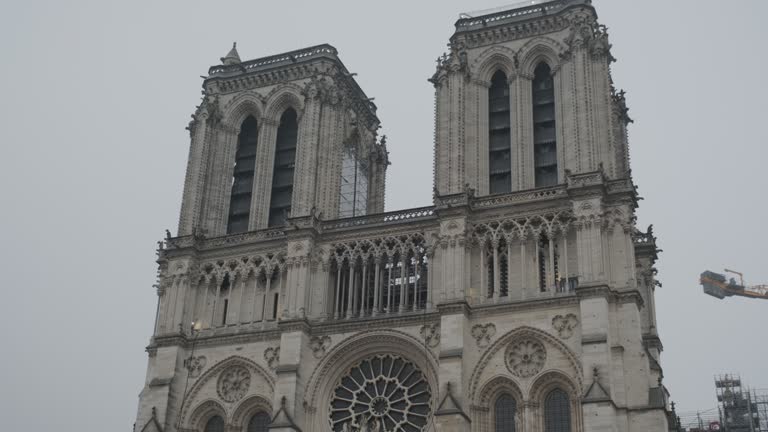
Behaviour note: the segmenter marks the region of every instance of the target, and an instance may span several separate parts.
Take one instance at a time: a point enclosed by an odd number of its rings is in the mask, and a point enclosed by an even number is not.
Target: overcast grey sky
[[[0,302],[0,416],[4,430],[101,432],[127,430],[133,423],[146,368],[146,347],[152,328],[156,302],[154,250],[166,227],[176,231],[189,139],[184,128],[200,98],[201,76],[237,41],[242,58],[249,59],[325,42],[333,44],[369,96],[375,97],[394,162],[388,176],[387,210],[430,205],[433,123],[433,88],[426,80],[434,71],[434,59],[443,52],[459,12],[503,5],[500,0],[370,1],[16,1],[3,0],[0,18],[0,198],[0,225],[7,230],[0,246],[3,298]],[[609,26],[617,62],[613,67],[616,86],[626,89],[634,123],[630,131],[634,178],[643,197],[638,217],[642,228],[653,222],[663,252],[658,266],[664,287],[658,291],[658,320],[664,346],[665,381],[681,411],[715,407],[713,374],[738,371],[752,386],[768,388],[767,301],[736,299],[720,301],[703,295],[696,280],[703,269],[741,269],[752,282],[768,283],[766,216],[766,159],[768,155],[766,56],[768,1],[595,0],[602,23]]]

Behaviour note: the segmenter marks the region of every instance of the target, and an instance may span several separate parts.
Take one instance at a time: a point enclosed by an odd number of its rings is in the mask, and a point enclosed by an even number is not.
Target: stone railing
[[[568,196],[565,186],[558,186],[553,188],[514,192],[509,194],[476,198],[472,204],[472,208],[486,208],[513,204],[555,199]]]
[[[322,226],[323,230],[334,230],[365,226],[380,225],[395,225],[400,223],[421,220],[432,219],[436,218],[434,210],[434,207],[421,207],[423,208],[408,209],[399,211],[342,219],[334,220],[323,222]]]
[[[322,57],[337,58],[337,50],[330,45],[324,44],[290,52],[249,61],[233,65],[224,65],[214,66],[209,69],[209,76],[233,73],[250,72],[267,69],[288,64],[291,64],[318,57]]]
[[[201,235],[190,235],[171,238],[166,239],[163,243],[163,249],[169,250],[185,248],[195,246],[201,249],[215,248],[225,246],[244,244],[272,240],[277,240],[285,238],[285,227],[273,228],[210,238],[206,238]]]
[[[590,4],[592,0],[551,0],[549,1],[535,1],[533,5],[529,2],[523,2],[516,5],[509,6],[498,12],[482,13],[469,15],[463,14],[456,24],[456,31],[461,32],[470,31],[496,25],[522,21],[529,19],[535,16],[544,16],[561,11],[567,7],[576,4]]]

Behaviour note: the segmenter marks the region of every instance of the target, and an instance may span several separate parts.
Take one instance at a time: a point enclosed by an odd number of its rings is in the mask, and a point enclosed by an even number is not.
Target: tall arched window
[[[545,432],[571,432],[571,424],[570,401],[568,395],[562,389],[555,389],[546,396],[544,404],[544,412]]]
[[[282,114],[278,130],[275,155],[269,215],[269,227],[286,224],[286,218],[291,208],[296,149],[298,129],[297,114],[294,109],[289,108]]]
[[[210,418],[206,424],[204,432],[224,432],[224,420],[219,416],[217,415]]]
[[[367,214],[369,178],[369,167],[368,162],[365,158],[359,157],[360,149],[355,145],[344,149],[342,153],[342,165],[339,210],[339,218],[362,216]]]
[[[249,115],[242,124],[238,139],[238,143],[232,185],[227,230],[228,234],[248,231],[249,217],[252,197],[258,129],[256,119]]]
[[[542,187],[551,186],[558,184],[558,177],[555,117],[555,104],[554,83],[550,67],[542,61],[534,71],[533,90],[534,153],[535,177],[535,187]]]
[[[489,194],[507,193],[511,191],[511,140],[509,86],[506,75],[501,71],[497,71],[492,78],[489,93]]]
[[[267,428],[271,421],[269,414],[262,412],[258,412],[251,418],[248,424],[247,432],[267,432]]]
[[[515,432],[516,400],[508,394],[502,394],[496,401],[494,409],[494,414],[495,432]]]

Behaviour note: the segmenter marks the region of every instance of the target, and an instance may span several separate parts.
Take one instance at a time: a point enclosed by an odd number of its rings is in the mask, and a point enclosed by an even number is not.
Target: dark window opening
[[[367,214],[369,178],[369,170],[367,158],[359,157],[357,147],[344,149],[343,154],[341,178],[339,212],[339,218],[362,216]]]
[[[235,159],[234,171],[231,189],[230,202],[227,230],[228,234],[244,232],[248,231],[249,220],[254,178],[258,131],[257,121],[250,115],[242,124],[238,139],[238,146]]]
[[[571,432],[570,400],[568,396],[563,390],[555,389],[546,396],[544,406],[545,428],[545,432]]]
[[[229,303],[228,299],[224,299],[224,304],[222,318],[222,326],[226,326],[227,322],[228,303]]]
[[[555,107],[554,81],[552,77],[550,67],[545,63],[540,63],[535,70],[533,84],[533,111],[534,133],[534,159],[535,187],[544,187],[556,185],[558,182]]]
[[[268,223],[269,227],[285,225],[291,209],[298,129],[297,112],[290,107],[282,114],[277,133],[271,196]]]
[[[507,193],[511,191],[511,127],[509,86],[506,75],[501,71],[497,71],[492,77],[489,95],[489,194]]]
[[[224,423],[223,418],[217,415],[217,416],[212,417],[208,420],[204,429],[204,432],[224,432]]]
[[[268,426],[271,422],[270,415],[265,412],[258,412],[251,418],[248,424],[247,432],[267,432]]]
[[[272,319],[275,320],[277,319],[278,308],[279,298],[279,293],[275,293],[274,295],[273,304]]]
[[[508,394],[502,394],[496,401],[494,409],[495,427],[495,432],[515,432],[516,400]]]

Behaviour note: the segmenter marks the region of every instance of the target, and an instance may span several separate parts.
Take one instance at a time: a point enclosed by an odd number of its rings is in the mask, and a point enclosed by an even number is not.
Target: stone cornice
[[[572,25],[570,17],[574,12],[578,14],[589,14],[595,19],[597,15],[589,0],[558,0],[540,4],[496,12],[474,17],[461,18],[456,24],[456,31],[451,38],[452,42],[460,40],[469,48],[532,37],[564,30]]]
[[[345,320],[327,321],[319,321],[311,322],[311,335],[315,336],[328,335],[342,333],[351,333],[360,331],[362,326],[369,330],[388,329],[399,327],[417,326],[426,324],[439,322],[439,314],[435,312],[417,312],[415,313],[406,313],[398,315],[382,315],[374,317],[354,318]]]
[[[644,305],[644,301],[639,291],[635,289],[623,290],[618,291],[611,288],[605,283],[598,282],[594,283],[584,283],[576,288],[576,294],[579,299],[600,298],[604,298],[611,303],[617,303],[621,304],[634,303],[641,309]]]
[[[540,298],[488,304],[472,305],[470,311],[472,317],[489,317],[523,310],[527,311],[550,308],[554,306],[562,307],[571,305],[573,306],[578,305],[579,299],[576,295],[572,294],[560,294],[554,297]]]
[[[284,320],[278,322],[278,329],[282,332],[301,332],[310,336],[311,332],[311,327],[309,323],[306,319],[292,319],[290,320]]]
[[[208,94],[224,94],[279,84],[286,82],[313,78],[321,75],[330,76],[349,98],[360,116],[365,118],[368,125],[373,126],[379,124],[375,105],[358,84],[338,56],[338,51],[332,45],[324,44],[234,64],[212,66],[209,70],[209,75],[202,84]]]
[[[193,344],[197,348],[250,343],[279,340],[281,335],[280,331],[276,329],[263,330],[261,329],[243,329],[235,333],[224,334],[220,332],[217,335],[215,330],[209,334],[198,335],[194,338],[181,334],[162,336],[156,336],[147,348],[148,353],[151,350],[155,351],[159,348],[176,346],[187,349],[191,348]],[[204,333],[209,331],[203,330]]]
[[[455,301],[450,301],[438,304],[437,308],[441,315],[451,315],[460,314],[469,317],[471,313],[471,309],[469,305],[466,301],[462,300],[457,300]]]

